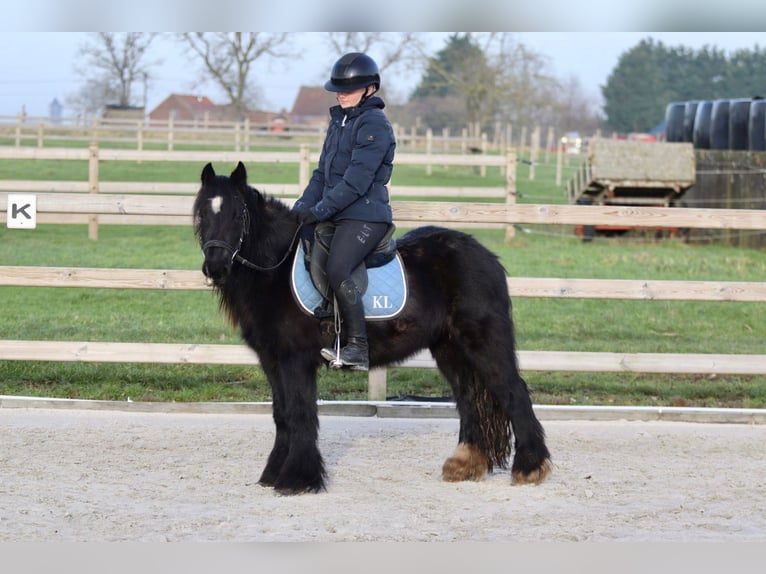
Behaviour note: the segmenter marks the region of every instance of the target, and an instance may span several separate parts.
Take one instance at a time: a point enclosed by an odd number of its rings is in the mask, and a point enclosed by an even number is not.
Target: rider
[[[332,221],[336,227],[329,251],[326,272],[347,334],[346,343],[338,352],[330,348],[322,348],[322,356],[334,366],[366,371],[369,367],[368,341],[362,297],[350,274],[377,245],[386,233],[393,219],[387,186],[392,172],[395,146],[393,130],[383,110],[385,103],[376,93],[380,88],[379,68],[373,59],[364,53],[353,52],[343,55],[333,66],[330,80],[325,83],[325,89],[335,93],[339,104],[330,108],[330,121],[318,163],[306,188],[293,207],[303,225],[312,229],[316,222]]]

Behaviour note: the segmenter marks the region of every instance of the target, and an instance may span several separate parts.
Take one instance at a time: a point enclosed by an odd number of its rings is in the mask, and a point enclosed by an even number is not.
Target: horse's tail
[[[476,386],[472,394],[475,398],[476,402],[475,406],[479,417],[480,441],[479,448],[487,455],[488,471],[492,471],[495,467],[502,468],[507,468],[512,449],[512,430],[510,418],[502,406],[489,389],[474,378],[471,378],[472,384]]]

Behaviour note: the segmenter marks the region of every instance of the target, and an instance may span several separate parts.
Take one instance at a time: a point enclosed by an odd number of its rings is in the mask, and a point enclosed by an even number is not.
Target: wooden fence
[[[766,210],[690,209],[624,206],[597,206],[400,201],[392,203],[396,222],[436,223],[457,226],[471,224],[571,224],[655,226],[766,230]],[[511,297],[608,298],[654,300],[766,301],[766,282],[740,282],[608,280],[542,278],[508,278]],[[220,363],[255,364],[258,360],[248,348],[239,345],[110,343],[0,340],[0,360],[31,360],[121,362]],[[725,374],[766,374],[766,355],[755,355],[535,352],[521,350],[518,356],[523,370],[692,373]],[[86,218],[97,217],[100,222],[140,224],[171,222],[190,226],[193,197],[186,195],[164,195],[158,189],[155,195],[135,195],[115,193],[75,193],[71,190],[37,194],[37,208],[41,217],[55,215],[56,221],[82,222]],[[208,289],[200,272],[191,271],[20,267],[0,267],[0,286],[98,287],[152,289]],[[369,398],[374,401],[385,398],[385,369],[373,369],[369,375]],[[249,161],[242,153],[212,158],[210,152],[186,152],[187,161]],[[402,367],[435,367],[431,354],[424,352],[405,362]],[[421,161],[443,162],[449,158],[441,156],[421,156]],[[0,192],[0,212],[7,210],[7,192]],[[148,159],[144,154],[167,152],[121,152],[139,159]],[[468,156],[475,160],[487,161],[489,157]],[[171,154],[165,159],[177,159],[177,154]]]
[[[77,142],[88,143],[94,141],[132,147],[139,151],[150,148],[172,151],[181,147],[213,147],[247,152],[260,146],[279,147],[293,147],[299,144],[306,144],[317,150],[322,145],[327,123],[276,125],[269,123],[253,123],[246,119],[240,122],[211,119],[201,119],[193,121],[103,118],[70,118],[26,117],[18,116],[0,116],[0,138],[4,138],[16,147],[33,145],[42,148],[46,146]],[[494,126],[494,135],[491,139],[475,125],[464,128],[457,134],[446,128],[437,133],[425,126],[406,127],[393,124],[399,151],[432,153],[435,149],[445,153],[485,153],[489,150],[504,152],[510,147],[512,130],[510,124]],[[540,145],[540,127],[531,132],[530,143]],[[519,144],[523,147],[528,135],[523,127]],[[549,128],[547,146],[553,146],[553,130]]]

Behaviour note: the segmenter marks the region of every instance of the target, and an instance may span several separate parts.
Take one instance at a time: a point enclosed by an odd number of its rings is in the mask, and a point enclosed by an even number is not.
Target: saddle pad
[[[367,269],[368,277],[368,286],[363,298],[366,320],[389,319],[399,314],[406,304],[407,296],[407,285],[403,265],[399,253],[386,265]],[[322,295],[315,288],[309,273],[305,268],[303,247],[300,243],[293,261],[291,273],[291,290],[294,298],[302,310],[309,315],[313,315],[313,310],[322,303]]]

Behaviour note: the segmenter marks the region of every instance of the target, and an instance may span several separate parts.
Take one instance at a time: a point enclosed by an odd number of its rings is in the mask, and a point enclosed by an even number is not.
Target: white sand
[[[500,471],[477,483],[446,483],[440,480],[441,464],[456,446],[458,420],[321,416],[320,444],[329,474],[328,491],[320,494],[284,497],[256,484],[274,438],[271,416],[246,414],[181,414],[14,408],[0,410],[0,541],[542,541],[766,541],[766,425],[714,424],[654,421],[544,421],[555,468],[544,485],[511,487],[509,471]]]

